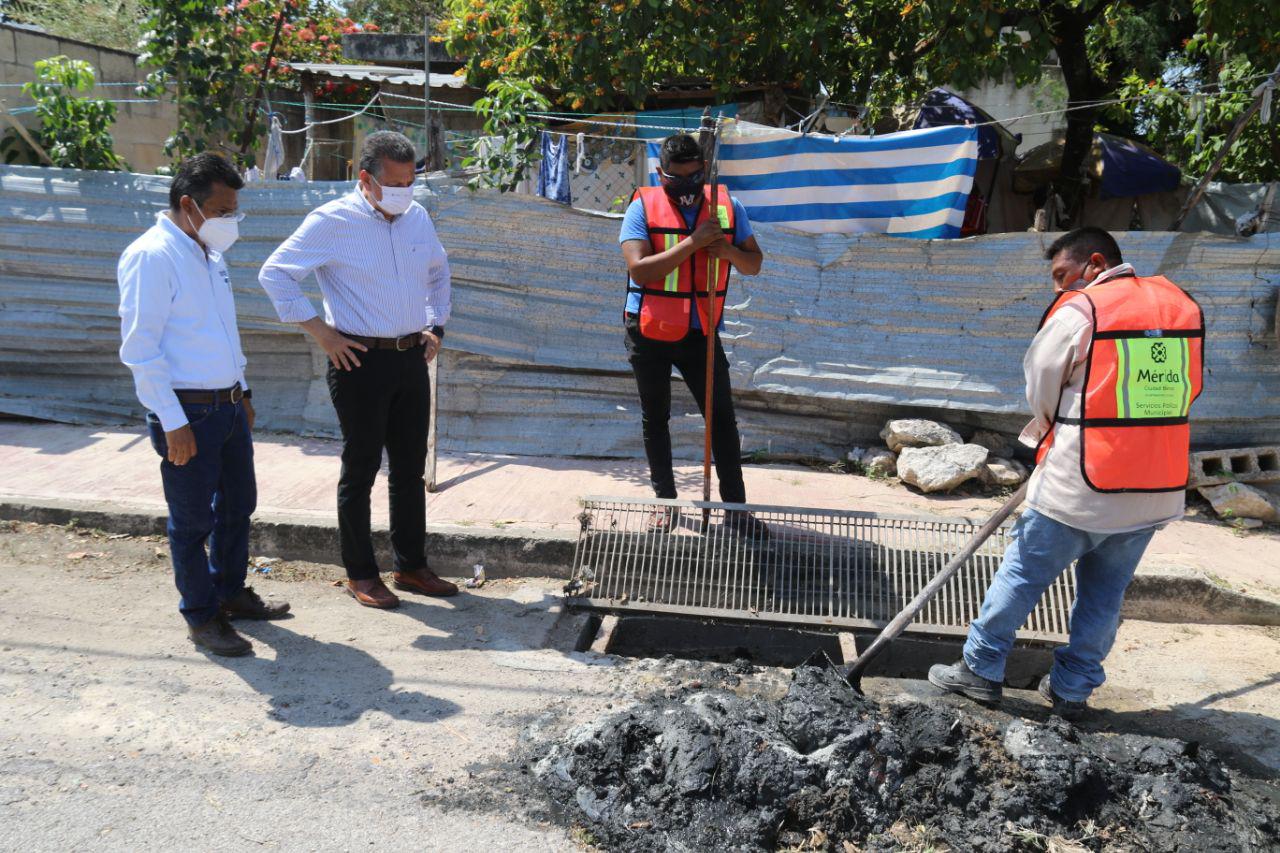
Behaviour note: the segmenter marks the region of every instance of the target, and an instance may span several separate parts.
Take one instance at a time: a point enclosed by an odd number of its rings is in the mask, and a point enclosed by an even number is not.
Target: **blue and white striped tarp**
[[[810,232],[848,233],[875,232],[915,238],[958,238],[978,159],[978,128],[965,126],[927,128],[871,137],[814,135],[740,122],[728,124],[722,136],[719,169],[720,181],[743,204],[752,222],[768,222]],[[649,183],[656,186],[659,143],[647,144]]]

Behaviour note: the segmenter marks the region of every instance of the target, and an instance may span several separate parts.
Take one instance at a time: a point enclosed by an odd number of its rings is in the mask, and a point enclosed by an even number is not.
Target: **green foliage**
[[[114,152],[110,129],[116,118],[116,106],[105,100],[86,98],[79,95],[93,89],[96,81],[94,69],[88,62],[59,56],[34,62],[36,80],[23,85],[23,93],[35,101],[36,114],[42,122],[36,138],[57,167],[116,171],[129,169],[127,163]]]
[[[342,62],[340,36],[363,29],[377,30],[340,15],[327,0],[240,0],[224,4],[193,0],[143,0],[148,13],[139,63],[154,68],[143,91],[158,94],[171,88],[179,109],[178,131],[165,142],[166,153],[178,159],[223,145],[237,149],[264,65],[269,85],[298,88],[297,75],[289,68],[289,61]],[[266,56],[280,15],[284,14],[280,41],[273,57]],[[320,96],[337,93],[346,96],[357,94],[354,84],[342,91],[331,84],[319,91]],[[250,152],[260,144],[260,133],[250,138]]]
[[[142,13],[140,0],[21,0],[7,4],[0,3],[15,20],[40,26],[53,35],[125,51],[134,50],[141,31]]]
[[[1236,121],[1253,101],[1253,91],[1260,81],[1260,75],[1275,68],[1264,68],[1239,55],[1220,60],[1221,53],[1210,51],[1207,55],[1193,48],[1194,53],[1204,57],[1203,62],[1183,67],[1171,86],[1169,76],[1150,81],[1133,74],[1126,78],[1118,93],[1120,97],[1136,99],[1112,108],[1117,124],[1127,125],[1190,175],[1196,177],[1206,173]],[[1248,122],[1228,154],[1215,180],[1231,182],[1263,182],[1280,180],[1280,123],[1275,115],[1267,125],[1258,116]],[[1184,94],[1189,85],[1204,88],[1200,96]],[[1280,96],[1274,96],[1273,114],[1280,115]]]
[[[529,166],[538,160],[541,121],[530,118],[529,113],[545,111],[550,104],[529,82],[516,78],[502,78],[492,81],[486,88],[486,96],[476,101],[475,110],[485,118],[484,129],[486,137],[479,140],[472,154],[463,160],[464,167],[480,169],[470,182],[473,189],[488,187],[510,192],[523,178]]]
[[[478,85],[513,74],[554,95],[560,105],[576,110],[640,109],[658,85],[690,80],[707,81],[719,97],[732,98],[747,85],[811,96],[823,82],[835,101],[867,105],[872,121],[892,116],[936,84],[962,91],[997,77],[1025,87],[1039,82],[1059,63],[1071,101],[1093,104],[1131,91],[1130,79],[1160,80],[1182,64],[1204,66],[1211,51],[1217,57],[1198,79],[1206,81],[1244,73],[1231,63],[1247,62],[1254,72],[1273,69],[1280,56],[1280,5],[1252,0],[975,0],[763,0],[753,3],[697,2],[693,0],[446,0],[447,14],[440,33],[452,54],[466,59],[468,79]],[[1183,157],[1185,129],[1172,114],[1132,113],[1088,107],[1067,113],[1069,143],[1062,174],[1072,182],[1096,128],[1143,132],[1154,146]],[[1226,98],[1210,118],[1220,137],[1242,107]],[[1249,143],[1232,175],[1258,179],[1264,172],[1248,169],[1249,156],[1258,154],[1258,145]]]
[[[384,31],[396,33],[421,33],[428,13],[438,21],[443,13],[444,3],[440,0],[367,0],[350,0],[345,5],[348,16],[376,24]]]

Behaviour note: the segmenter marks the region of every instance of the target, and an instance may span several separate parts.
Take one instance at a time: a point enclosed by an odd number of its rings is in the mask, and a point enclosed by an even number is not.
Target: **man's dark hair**
[[[243,186],[243,181],[235,167],[226,159],[214,153],[202,153],[184,160],[179,166],[170,185],[169,202],[172,210],[179,210],[181,198],[189,195],[198,205],[202,205],[211,195],[215,184],[222,184],[233,190],[240,190]]]
[[[662,144],[660,151],[660,164],[664,171],[673,163],[685,163],[701,161],[704,159],[702,150],[694,136],[684,133],[679,133],[666,138]]]
[[[400,163],[408,163],[412,164],[416,162],[416,153],[412,142],[402,134],[394,131],[385,130],[373,133],[365,138],[361,151],[359,169],[370,172],[376,179],[382,176],[382,165],[385,159]]]
[[[1112,235],[1101,227],[1085,226],[1068,232],[1057,239],[1045,252],[1045,259],[1051,261],[1060,253],[1067,252],[1070,259],[1076,262],[1084,262],[1094,253],[1101,254],[1111,268],[1123,263],[1120,248]]]

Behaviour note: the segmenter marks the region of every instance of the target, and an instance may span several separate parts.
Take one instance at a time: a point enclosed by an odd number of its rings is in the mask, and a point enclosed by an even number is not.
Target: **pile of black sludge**
[[[597,844],[609,850],[773,850],[781,848],[838,850],[945,849],[982,851],[1065,850],[1251,851],[1280,849],[1280,817],[1257,781],[1240,781],[1211,754],[1181,741],[1133,735],[1087,734],[1056,718],[1042,724],[1015,719],[1002,729],[942,703],[879,703],[856,694],[831,667],[805,666],[796,670],[787,694],[779,701],[744,698],[726,690],[701,689],[654,699],[580,727],[539,753],[531,769],[562,819],[581,826]]]

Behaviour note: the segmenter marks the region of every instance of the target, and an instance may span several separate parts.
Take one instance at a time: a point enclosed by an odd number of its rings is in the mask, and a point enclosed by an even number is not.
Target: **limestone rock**
[[[1248,485],[1239,483],[1230,483],[1225,485],[1202,487],[1198,489],[1199,493],[1211,503],[1215,511],[1221,517],[1231,519],[1239,518],[1260,520],[1266,522],[1280,522],[1280,498],[1274,497],[1268,493]]]
[[[991,430],[976,430],[968,443],[986,447],[994,457],[1008,458],[1014,453],[1016,439]]]
[[[963,443],[961,436],[950,427],[939,422],[922,419],[895,419],[888,422],[879,435],[893,452],[900,452],[903,448],[932,446],[959,445]]]
[[[980,476],[984,483],[991,486],[1010,487],[1017,486],[1027,479],[1029,472],[1020,462],[1012,459],[995,456],[990,456]]]
[[[970,444],[949,444],[940,446],[903,449],[898,459],[898,476],[905,482],[916,486],[925,492],[949,491],[969,480],[980,476],[986,467],[989,452],[986,448]]]
[[[860,461],[868,475],[887,477],[897,476],[897,456],[887,448],[869,448],[863,453]]]

